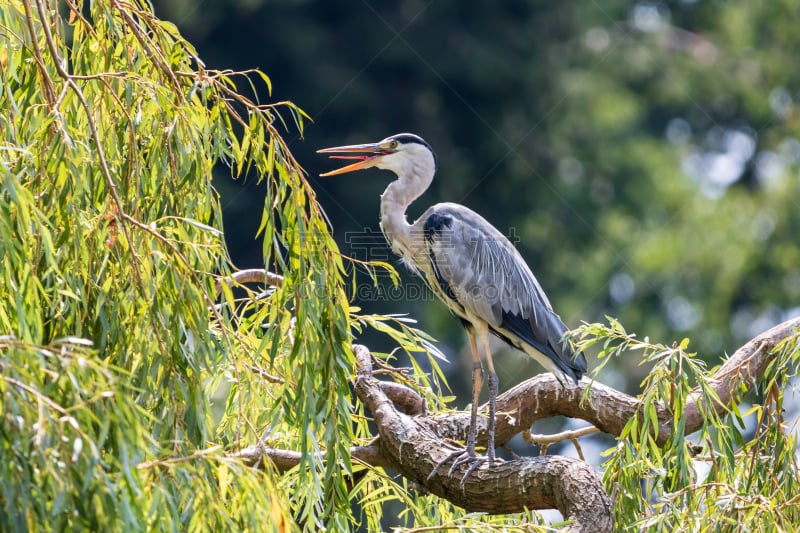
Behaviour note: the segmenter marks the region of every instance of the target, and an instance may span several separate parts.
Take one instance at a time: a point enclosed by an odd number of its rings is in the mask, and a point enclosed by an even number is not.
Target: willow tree
[[[3,303],[0,312],[3,352],[2,529],[197,530],[288,528],[288,517],[344,527],[350,514],[343,481],[350,467],[348,445],[353,433],[347,388],[351,365],[347,300],[342,281],[342,263],[309,187],[274,126],[285,116],[301,127],[304,114],[289,103],[264,104],[242,97],[237,85],[271,82],[263,73],[208,71],[173,24],[155,18],[146,2],[68,2],[65,6],[37,0],[2,4],[2,206],[0,210]],[[282,285],[261,299],[255,291],[237,297],[221,279],[231,278],[232,267],[225,246],[219,199],[210,182],[216,163],[227,163],[236,175],[252,169],[267,191],[262,228],[265,263],[284,273]],[[267,430],[275,440],[307,452],[290,494],[281,480],[225,457],[225,450],[255,440]],[[209,397],[224,381],[230,389],[223,420],[213,420]],[[313,457],[323,447],[333,460],[327,468]],[[291,378],[269,380],[265,368]]]
[[[460,488],[458,473],[429,475],[450,444],[444,439],[464,437],[468,420],[463,413],[434,414],[444,410],[441,375],[428,337],[399,317],[366,315],[349,305],[348,271],[370,276],[387,265],[363,264],[348,270],[302,170],[282,139],[278,126],[303,129],[305,114],[289,102],[262,102],[252,95],[270,91],[270,78],[258,71],[239,72],[208,70],[173,24],[157,19],[144,1],[55,4],[46,0],[12,0],[0,6],[0,392],[0,530],[120,530],[263,531],[380,529],[389,501],[403,509],[393,522],[412,528],[486,528],[534,530],[542,526],[533,510],[556,507],[575,530],[648,527],[727,530],[746,519],[765,530],[797,524],[798,487],[793,438],[781,419],[782,392],[798,358],[796,321],[784,324],[745,346],[719,368],[708,372],[687,351],[687,343],[665,346],[637,340],[618,324],[584,326],[572,339],[586,347],[599,343],[601,360],[627,349],[640,350],[655,366],[635,399],[590,380],[562,388],[549,376],[539,376],[506,393],[499,402],[498,441],[502,444],[537,419],[558,414],[581,418],[620,439],[607,461],[604,479],[583,461],[555,456],[525,457],[476,471]],[[235,177],[253,173],[267,194],[262,219],[264,269],[238,272],[227,255],[219,198],[212,185],[212,171],[223,163]],[[411,356],[411,368],[393,369],[394,356],[352,344],[365,327],[385,333]],[[755,388],[758,429],[751,435],[736,425],[743,393]],[[692,465],[707,462],[709,473],[699,480]],[[222,402],[222,415],[214,416],[213,399]],[[576,439],[571,433],[538,440]]]

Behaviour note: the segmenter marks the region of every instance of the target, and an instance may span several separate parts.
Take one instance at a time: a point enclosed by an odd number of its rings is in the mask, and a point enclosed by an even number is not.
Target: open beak
[[[358,160],[356,162],[335,170],[324,173],[319,176],[326,177],[350,172],[375,166],[379,158],[393,152],[382,148],[377,143],[369,144],[352,145],[328,148],[318,150],[317,153],[324,154],[345,154],[343,155],[330,155],[330,158],[335,159]]]

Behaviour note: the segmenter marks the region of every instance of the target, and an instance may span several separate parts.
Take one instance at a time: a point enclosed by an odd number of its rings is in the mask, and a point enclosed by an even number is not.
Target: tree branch
[[[599,432],[600,430],[592,425],[575,430],[570,430],[551,435],[549,434],[534,434],[527,430],[523,432],[523,440],[531,444],[538,445],[548,445],[558,443],[567,440],[572,440],[591,434]]]
[[[499,396],[497,400],[496,445],[501,446],[517,434],[528,429],[537,420],[558,415],[582,419],[589,422],[602,431],[616,436],[620,435],[628,420],[640,410],[639,399],[584,377],[578,384],[569,383],[563,386],[549,373],[535,376],[521,383]],[[800,317],[778,325],[749,341],[735,352],[717,371],[711,379],[714,389],[722,403],[713,406],[717,414],[729,408],[738,392],[751,387],[764,371],[774,356],[773,349],[779,342],[794,335],[800,326]],[[457,413],[436,419],[437,432],[442,438],[465,439],[469,425],[469,413]],[[703,420],[700,407],[700,393],[697,389],[691,393],[684,409],[686,435],[702,428]],[[670,437],[674,417],[665,404],[657,405],[659,425],[656,441],[663,445]],[[478,442],[485,445],[487,441],[487,417],[478,417]],[[587,401],[580,401],[588,388]],[[480,410],[486,410],[485,404]]]
[[[596,473],[587,463],[571,458],[552,456],[519,459],[478,468],[465,479],[463,489],[458,485],[468,465],[463,465],[450,476],[445,468],[428,480],[433,468],[453,450],[446,439],[465,439],[469,425],[469,415],[465,413],[425,416],[424,401],[408,387],[379,381],[373,377],[369,350],[363,346],[354,346],[358,367],[355,389],[359,398],[372,413],[380,436],[372,445],[351,448],[352,457],[369,465],[394,468],[429,491],[471,511],[503,514],[532,509],[557,508],[571,522],[570,531],[611,531],[611,504]],[[619,435],[627,421],[641,409],[639,399],[585,378],[577,384],[561,385],[551,374],[540,374],[522,383],[497,397],[496,445],[501,446],[518,433],[528,430],[535,421],[557,415],[583,419],[608,434]],[[719,413],[728,408],[741,392],[752,386],[774,358],[774,348],[785,339],[798,335],[800,317],[774,327],[743,345],[717,370],[710,380],[721,402],[712,407]],[[300,454],[266,447],[252,447],[235,454],[252,466],[267,456],[280,471],[300,464]],[[686,434],[697,431],[703,424],[700,391],[695,389],[684,407]],[[673,417],[666,405],[657,405],[659,421],[657,442],[665,443],[671,435]],[[486,445],[487,421],[484,415],[478,419],[478,442]],[[399,413],[394,403],[398,402],[406,413]],[[498,491],[502,491],[503,498],[496,498]],[[586,392],[587,400],[581,401]]]
[[[380,381],[379,383],[384,394],[397,406],[403,409],[404,413],[410,416],[423,416],[427,414],[427,408],[424,400],[417,392],[410,388],[394,382]]]

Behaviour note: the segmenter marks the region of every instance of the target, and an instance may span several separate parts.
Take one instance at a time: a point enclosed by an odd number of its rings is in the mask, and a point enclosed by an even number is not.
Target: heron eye
[[[396,149],[398,145],[398,142],[395,140],[391,140],[393,141],[390,141],[389,145],[391,149]]]

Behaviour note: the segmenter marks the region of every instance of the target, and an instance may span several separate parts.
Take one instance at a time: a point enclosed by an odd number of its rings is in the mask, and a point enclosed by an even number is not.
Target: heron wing
[[[539,283],[519,253],[507,238],[478,214],[458,204],[438,204],[424,214],[424,229],[431,271],[440,296],[456,314],[466,320],[471,315],[485,321],[494,333],[516,347],[524,350],[523,342],[551,360],[560,371],[577,381],[586,369],[586,361],[583,354],[575,354],[560,341],[567,328],[555,312]]]

